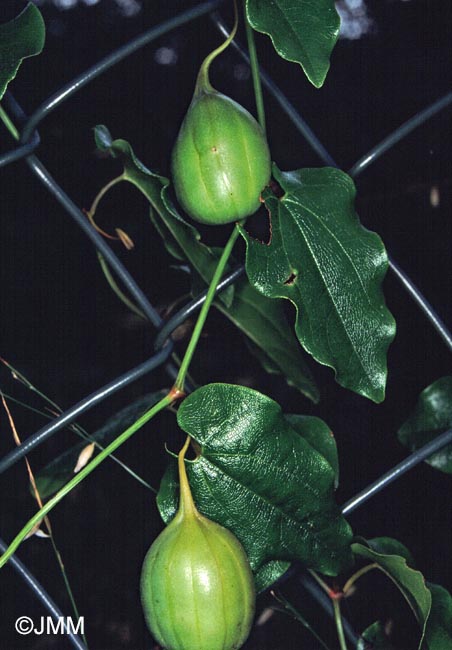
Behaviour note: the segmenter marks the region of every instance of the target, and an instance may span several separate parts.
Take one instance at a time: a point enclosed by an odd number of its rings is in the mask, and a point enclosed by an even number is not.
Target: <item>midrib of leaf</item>
[[[308,62],[312,70],[315,70],[315,67],[310,57],[307,49],[305,49],[299,36],[295,30],[293,29],[292,25],[285,15],[278,0],[274,0],[274,3],[278,8],[284,20],[283,19],[284,24],[288,25],[291,34],[298,44],[303,55]],[[272,36],[270,35],[275,47],[276,49],[276,44]]]

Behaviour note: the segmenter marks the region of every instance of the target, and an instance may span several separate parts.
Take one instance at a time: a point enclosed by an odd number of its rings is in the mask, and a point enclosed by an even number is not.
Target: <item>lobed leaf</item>
[[[21,64],[23,59],[29,57],[39,54],[43,50],[45,39],[45,25],[41,13],[35,5],[29,2],[23,11],[15,18],[7,23],[0,24],[0,100],[1,100],[10,81],[14,79]]]
[[[183,401],[178,411],[178,425],[198,443],[200,451],[195,461],[187,461],[187,471],[195,502],[202,513],[230,529],[243,544],[255,573],[262,571],[258,587],[267,579],[269,570],[272,580],[279,576],[275,566],[267,565],[272,561],[287,562],[298,560],[308,567],[329,575],[336,575],[350,563],[351,530],[333,499],[335,475],[330,463],[297,432],[291,427],[277,403],[259,392],[240,386],[224,384],[211,384],[198,389]],[[158,504],[162,517],[168,522],[174,514],[177,502],[177,480],[173,468],[162,483]],[[284,572],[287,567],[285,563],[278,571]]]
[[[381,284],[388,266],[386,251],[378,235],[365,229],[358,220],[353,205],[355,190],[353,182],[345,173],[333,168],[307,169],[290,172],[280,172],[275,166],[274,175],[285,194],[279,199],[269,190],[263,195],[271,217],[271,241],[267,244],[254,240],[242,227],[241,231],[247,245],[246,267],[249,280],[257,290],[267,297],[289,299],[296,307],[295,331],[302,345],[317,361],[334,369],[337,381],[343,386],[380,403],[383,399],[387,374],[386,363],[387,349],[395,334],[394,319],[385,305]]]
[[[255,30],[269,35],[278,54],[285,59],[300,64],[309,80],[316,87],[322,87],[330,65],[330,56],[339,36],[340,18],[336,10],[334,0],[299,0],[295,2],[291,0],[274,0],[270,3],[266,0],[247,0],[246,5],[248,20]]]
[[[422,391],[414,410],[408,419],[399,430],[397,435],[401,443],[413,451],[423,446],[447,430],[452,427],[452,376],[445,376],[432,383]],[[450,444],[428,458],[425,462],[446,473],[452,473],[452,445]]]

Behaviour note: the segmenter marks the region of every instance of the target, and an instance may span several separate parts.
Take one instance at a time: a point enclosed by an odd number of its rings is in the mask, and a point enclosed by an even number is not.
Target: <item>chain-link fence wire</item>
[[[156,354],[86,397],[28,438],[0,461],[0,475],[27,454],[48,440],[51,436],[112,395],[164,364],[170,377],[174,378],[176,369],[169,359],[173,348],[171,333],[202,307],[207,291],[188,303],[167,321],[163,320],[125,267],[71,199],[34,154],[41,141],[37,127],[52,111],[96,78],[134,52],[167,33],[208,13],[220,33],[227,34],[226,26],[216,11],[225,0],[217,0],[202,3],[150,29],[100,61],[66,85],[44,102],[29,118],[9,91],[4,98],[7,109],[21,129],[21,137],[17,146],[0,157],[0,168],[23,159],[40,182],[61,205],[91,241],[151,323],[158,330],[154,343]],[[360,507],[375,495],[433,454],[452,442],[452,428],[410,455],[356,495],[343,506],[342,511],[345,516]],[[402,124],[363,156],[347,172],[355,178],[364,172],[394,146],[438,113],[452,104],[452,92],[449,92]],[[330,166],[339,166],[301,115],[269,75],[261,68],[262,83],[323,163]],[[391,270],[434,328],[448,349],[452,352],[452,335],[432,306],[393,258],[389,256]],[[55,620],[63,615],[60,610],[29,570],[15,555],[9,563]],[[300,574],[300,583],[326,611],[332,612],[331,601],[307,575]],[[242,265],[224,278],[216,290],[221,292],[240,278],[245,273]],[[69,629],[66,635],[73,647],[84,650],[85,646],[81,638]],[[236,39],[231,44],[245,61],[249,62],[246,50]],[[344,630],[349,640],[355,644],[358,637],[345,620]],[[0,549],[3,553],[8,545],[0,538]],[[301,571],[295,566],[293,571]]]

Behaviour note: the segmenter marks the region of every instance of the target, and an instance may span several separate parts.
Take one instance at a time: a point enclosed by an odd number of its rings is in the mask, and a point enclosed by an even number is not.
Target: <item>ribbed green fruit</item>
[[[141,578],[141,598],[146,621],[156,641],[168,650],[234,650],[240,648],[248,636],[254,615],[255,601],[254,580],[246,554],[238,540],[230,531],[205,517],[198,512],[193,502],[183,463],[183,456],[179,455],[179,468],[181,483],[181,502],[176,516],[152,544],[144,560]]]
[[[212,89],[195,95],[182,124],[172,155],[172,174],[175,191],[179,202],[190,217],[202,223],[213,225],[229,223],[243,218],[254,213],[260,205],[259,198],[270,177],[271,166],[269,149],[264,135],[259,125],[251,114],[234,100]]]

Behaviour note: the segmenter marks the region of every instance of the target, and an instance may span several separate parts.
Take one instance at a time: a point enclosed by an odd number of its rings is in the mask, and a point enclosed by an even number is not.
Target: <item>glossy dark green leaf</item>
[[[267,589],[283,576],[290,567],[290,562],[279,561],[275,560],[264,564],[256,571],[255,578],[256,591],[259,593]]]
[[[285,418],[295,432],[302,436],[305,440],[329,462],[335,474],[335,487],[338,486],[339,466],[336,442],[330,428],[319,418],[312,416],[305,416],[293,414],[286,414]],[[164,520],[169,521],[176,511],[178,500],[178,480],[176,463],[171,463],[163,478],[157,498],[158,506]],[[256,585],[259,592],[265,590],[284,574],[290,566],[290,562],[270,561],[258,569],[255,576]]]
[[[217,262],[217,255],[213,250],[200,242],[200,236],[197,230],[182,219],[173,208],[165,191],[169,184],[168,179],[149,170],[136,157],[130,144],[124,140],[113,140],[107,128],[103,125],[98,125],[95,129],[95,141],[98,148],[103,151],[107,151],[114,157],[120,159],[124,166],[124,180],[129,181],[143,193],[150,203],[153,209],[151,217],[154,222],[159,218],[158,231],[164,238],[170,253],[180,259],[187,259],[207,284],[213,275]],[[226,305],[230,304],[234,290],[232,286],[223,293],[221,299]]]
[[[377,621],[366,629],[360,638],[356,647],[356,650],[395,650],[387,636],[384,627],[382,623]]]
[[[81,452],[92,440],[104,447],[117,437],[120,433],[131,425],[144,413],[161,399],[166,393],[161,391],[145,395],[115,414],[98,430],[90,436],[90,440],[77,443],[49,463],[34,476],[41,499],[47,499],[59,490],[74,474],[74,470]],[[93,454],[94,457],[100,449],[96,447]],[[30,488],[33,495],[34,491]]]
[[[317,417],[292,414],[286,414],[285,417],[293,429],[300,435],[328,461],[334,472],[335,480],[335,487],[337,487],[339,482],[339,460],[336,442],[332,431],[324,421]]]
[[[162,478],[156,500],[159,511],[165,523],[169,523],[175,514],[178,506],[179,496],[179,484],[177,462],[176,456],[169,463],[165,472]],[[257,592],[259,593],[267,589],[281,577],[290,568],[290,562],[274,560],[265,563],[255,571],[255,584]]]
[[[452,376],[446,376],[439,379],[422,391],[414,410],[408,419],[398,431],[398,437],[401,443],[412,451],[416,450],[429,442],[445,431],[452,427]],[[435,468],[447,473],[452,473],[452,445],[448,445],[425,460]]]
[[[250,340],[258,350],[257,356],[266,370],[283,375],[288,383],[300,391],[315,403],[319,402],[319,392],[311,372],[304,358],[302,350],[286,319],[282,302],[271,300],[260,294],[250,285],[245,277],[237,283],[232,303],[226,308],[221,302],[216,301],[214,305],[241,330],[248,336]]]
[[[272,234],[271,240],[267,245],[251,237],[242,228],[242,233],[247,243],[247,274],[254,287],[268,298],[288,298],[296,307],[295,331],[302,345],[317,361],[334,369],[337,381],[342,385],[377,402],[383,401],[386,381],[386,351],[395,334],[395,322],[385,305],[381,286],[388,264],[386,251],[378,235],[365,229],[360,223],[354,210],[355,187],[349,176],[334,168],[308,169],[283,173],[274,167],[274,175],[284,191],[284,197],[278,198],[268,190],[263,196],[271,216]]]
[[[270,2],[266,0],[247,0],[246,6],[248,19],[253,28],[270,36],[276,50],[281,57],[300,64],[311,83],[317,87],[322,86],[327,74],[330,64],[330,56],[338,38],[340,25],[340,19],[335,7],[334,0],[276,0]]]
[[[40,12],[35,5],[30,2],[20,14],[14,19],[7,23],[0,25],[0,99],[2,98],[9,82],[14,79],[21,64],[23,59],[32,56],[39,54],[43,49],[45,40],[45,27],[43,19]]]
[[[431,593],[432,597],[432,605],[429,617],[427,622],[423,650],[452,650],[452,598],[449,592],[441,586],[427,582],[427,586]]]
[[[286,561],[298,560],[308,567],[329,575],[336,575],[350,563],[351,530],[334,501],[334,472],[329,463],[305,439],[292,429],[277,403],[259,392],[240,386],[221,384],[211,384],[198,389],[183,401],[178,411],[178,423],[202,448],[197,460],[187,462],[188,475],[195,502],[203,514],[229,528],[243,544],[255,572],[272,560]],[[165,480],[158,504],[163,518],[167,521],[174,515],[177,496],[174,489],[175,478]]]
[[[355,556],[369,560],[377,564],[380,568],[393,582],[397,587],[411,608],[419,626],[419,648],[422,648],[425,631],[425,629],[432,605],[432,596],[429,590],[426,586],[424,576],[418,571],[410,567],[407,563],[406,558],[396,554],[390,554],[378,552],[365,543],[352,543],[352,550]],[[383,548],[388,549],[388,538],[383,538]],[[378,539],[373,541],[373,547],[379,548]],[[409,552],[406,550],[404,556]]]

